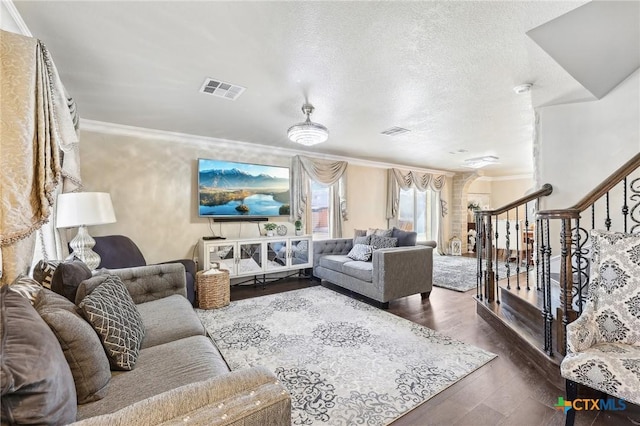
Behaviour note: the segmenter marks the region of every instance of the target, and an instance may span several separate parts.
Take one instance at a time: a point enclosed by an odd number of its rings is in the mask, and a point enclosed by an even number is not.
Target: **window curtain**
[[[444,203],[441,196],[442,190],[446,182],[446,176],[412,171],[404,172],[398,169],[392,168],[388,170],[387,201],[387,211],[386,215],[388,220],[396,220],[398,216],[400,194],[400,190],[406,190],[413,187],[422,192],[429,190],[435,191],[437,198],[437,204],[440,208],[436,215],[437,219],[436,229],[437,247],[438,253],[444,254],[444,239],[442,225],[444,216],[446,215],[446,203]]]
[[[43,43],[36,39],[0,30],[0,70],[2,77],[0,82],[2,119],[3,124],[0,128],[0,285],[11,283],[20,273],[27,273],[33,259],[37,231],[45,225],[54,227],[56,222],[50,219],[55,211],[56,194],[60,191],[76,190],[80,185],[78,140],[65,93],[52,60]]]
[[[348,163],[344,161],[334,161],[312,158],[304,156],[293,156],[290,170],[292,187],[291,221],[303,220],[306,232],[311,232],[311,210],[308,205],[310,190],[310,181],[314,181],[322,185],[330,187],[331,233],[332,237],[339,239],[342,235],[343,221],[347,220],[346,179],[346,171]]]

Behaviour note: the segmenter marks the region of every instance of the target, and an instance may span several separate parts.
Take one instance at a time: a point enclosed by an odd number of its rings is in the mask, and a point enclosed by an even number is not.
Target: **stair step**
[[[524,356],[553,384],[560,389],[564,389],[564,380],[560,375],[559,366],[563,356],[557,352],[551,357],[543,351],[544,344],[543,323],[540,316],[540,327],[533,327],[527,320],[523,321],[518,313],[513,311],[513,306],[507,307],[503,299],[501,303],[477,300],[477,314],[486,321],[498,332],[503,336]],[[551,333],[555,334],[554,326]]]

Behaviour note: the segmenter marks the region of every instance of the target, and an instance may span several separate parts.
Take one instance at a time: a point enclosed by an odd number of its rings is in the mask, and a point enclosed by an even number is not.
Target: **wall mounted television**
[[[288,216],[290,211],[290,187],[289,168],[285,167],[263,165],[208,159],[198,159],[198,208],[200,217],[210,217],[229,220],[249,220],[273,216]]]

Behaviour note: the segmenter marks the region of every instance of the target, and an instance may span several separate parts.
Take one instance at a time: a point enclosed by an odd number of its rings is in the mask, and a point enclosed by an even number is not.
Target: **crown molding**
[[[487,181],[491,182],[496,181],[523,180],[526,179],[533,180],[533,173],[529,174],[510,175],[504,176],[480,176],[476,181]]]
[[[450,177],[456,173],[450,171],[431,169],[417,168],[412,166],[368,160],[351,157],[340,156],[318,153],[310,153],[305,151],[246,142],[203,136],[198,136],[184,133],[145,128],[86,119],[80,119],[80,130],[146,139],[152,139],[176,142],[193,143],[207,142],[225,149],[242,148],[251,150],[266,154],[273,154],[292,157],[296,155],[312,156],[316,158],[337,161],[345,161],[353,165],[377,168],[396,168],[413,170],[424,173],[443,175]]]
[[[21,34],[28,37],[34,37],[16,8],[12,0],[0,0],[3,5],[5,6],[16,25],[20,30]]]

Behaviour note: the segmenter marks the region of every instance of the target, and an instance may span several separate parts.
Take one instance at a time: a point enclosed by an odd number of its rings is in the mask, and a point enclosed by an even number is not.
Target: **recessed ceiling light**
[[[463,166],[465,167],[477,169],[492,164],[498,163],[499,158],[495,156],[485,156],[481,157],[478,157],[465,160]]]
[[[528,93],[531,89],[533,85],[534,84],[528,83],[524,83],[513,88],[513,91],[517,94],[521,94]]]

